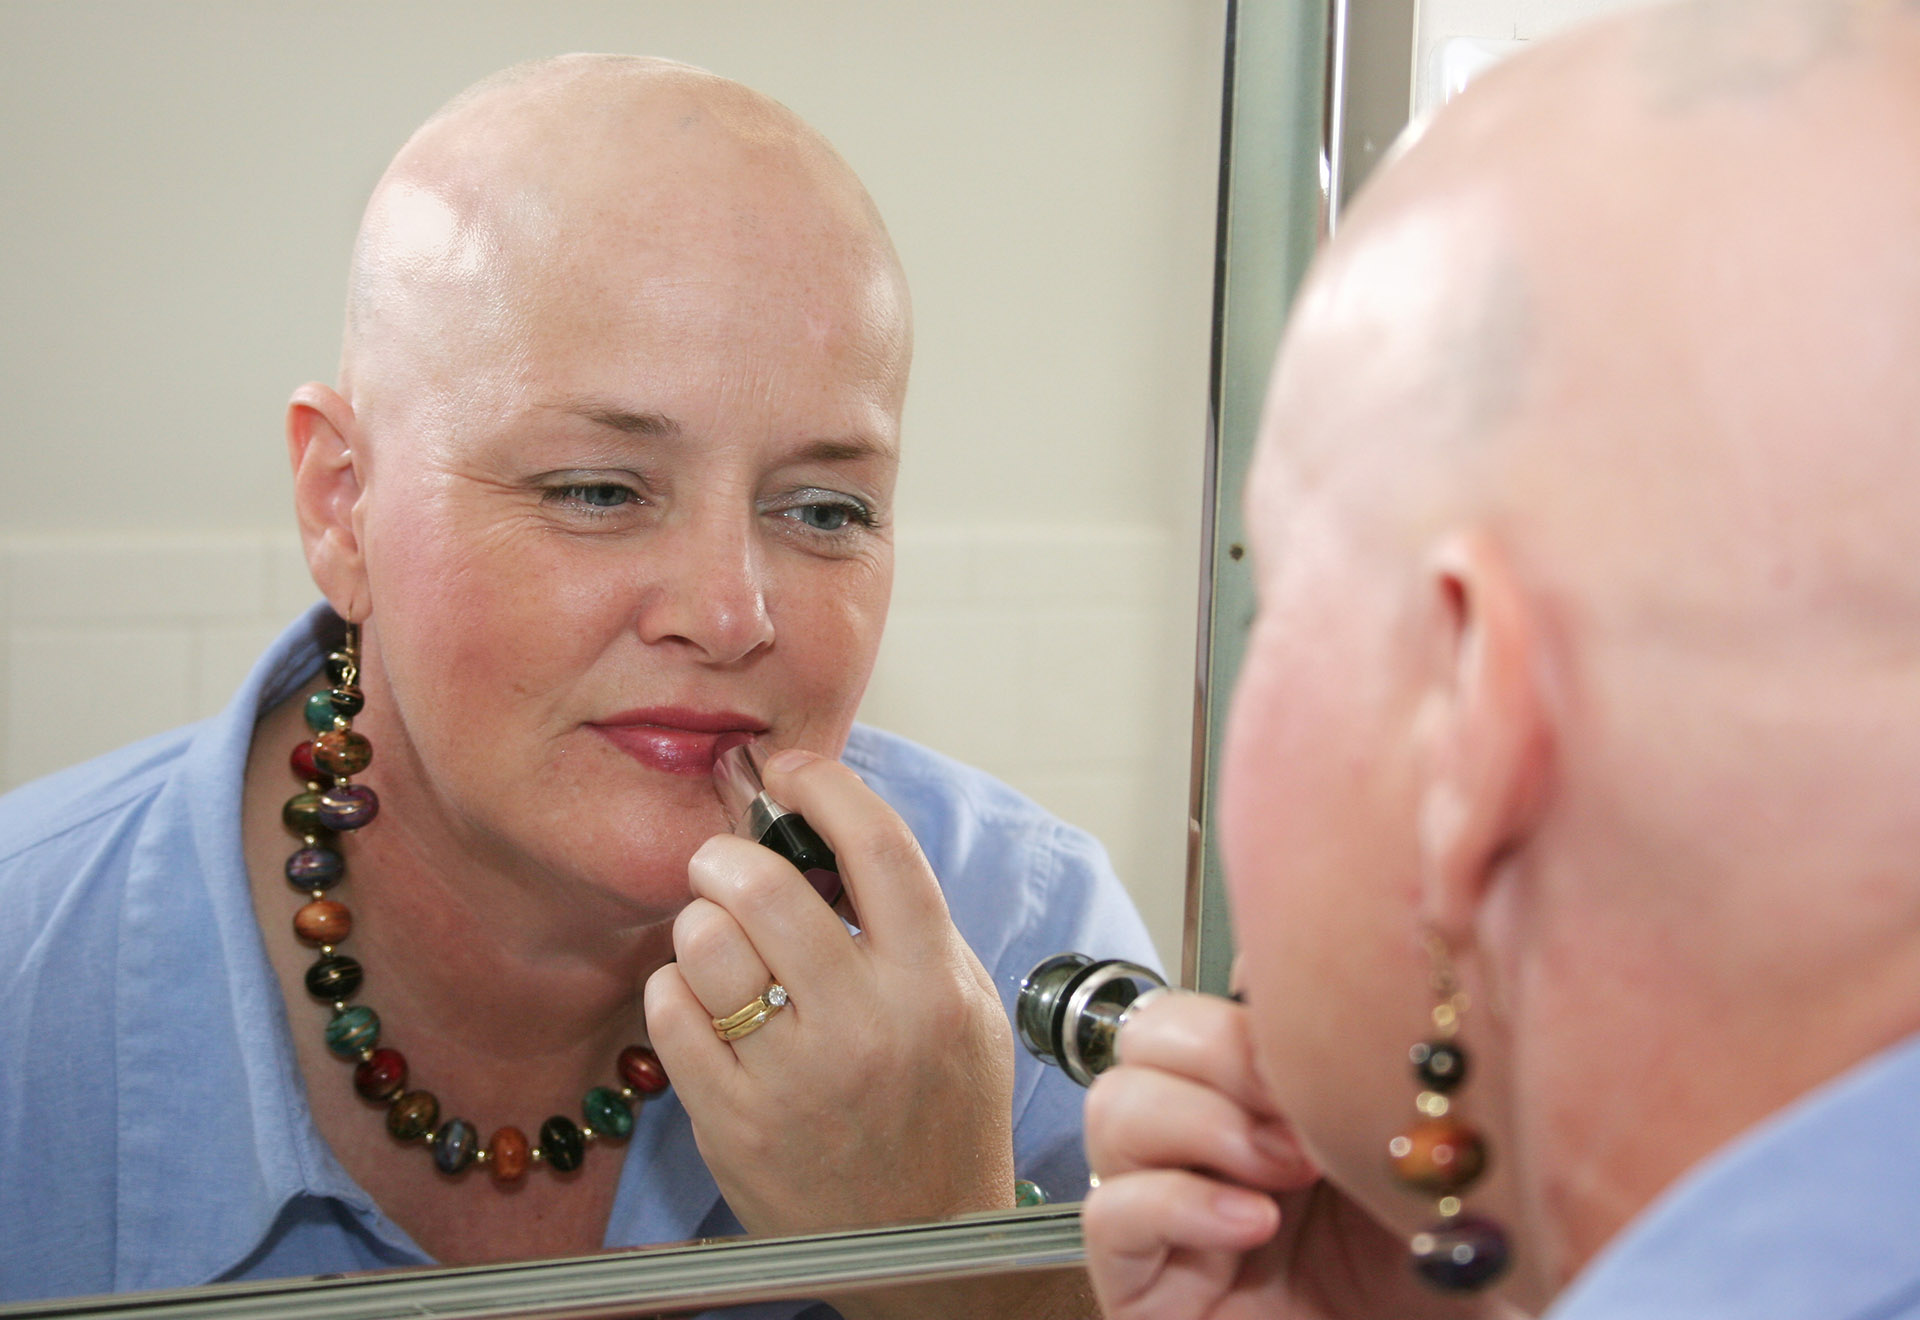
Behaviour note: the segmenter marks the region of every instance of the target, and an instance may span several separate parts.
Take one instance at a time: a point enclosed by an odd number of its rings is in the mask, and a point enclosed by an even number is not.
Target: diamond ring
[[[721,1040],[731,1042],[736,1041],[754,1032],[787,1006],[790,1001],[788,993],[784,987],[776,982],[739,1010],[727,1016],[712,1019],[713,1027]]]

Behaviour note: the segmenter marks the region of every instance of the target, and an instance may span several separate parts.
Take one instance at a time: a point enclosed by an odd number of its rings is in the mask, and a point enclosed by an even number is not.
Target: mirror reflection
[[[15,931],[6,1126],[43,1136],[3,1163],[16,1241],[7,1298],[423,1263],[481,1261],[740,1232],[786,1232],[1012,1206],[1022,1181],[1069,1200],[1083,1187],[1076,1090],[1014,1050],[1006,1010],[1026,968],[1064,947],[1153,961],[1179,906],[1219,19],[1152,5],[1069,29],[1006,11],[935,17],[846,6],[842,31],[775,10],[488,9],[336,7],[319,16],[206,5],[156,15],[69,4],[8,10],[13,251],[46,254],[10,270],[17,439],[6,450],[5,768],[9,785],[107,753],[0,806]],[[767,794],[805,817],[835,854],[837,908],[733,821],[710,780],[715,754],[738,742]],[[451,94],[517,59],[573,48],[657,51],[743,80],[632,60],[569,59],[495,79],[385,158]],[[69,1124],[53,1079],[112,1091],[95,1125]]]

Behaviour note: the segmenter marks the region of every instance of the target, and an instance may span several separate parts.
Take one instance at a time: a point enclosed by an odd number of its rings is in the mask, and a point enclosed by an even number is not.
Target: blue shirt
[[[333,616],[318,606],[271,646],[223,714],[39,781],[0,799],[0,1297],[3,1301],[432,1263],[342,1169],[312,1123],[283,1002],[253,913],[239,830],[243,770],[259,714],[315,681]],[[995,978],[1010,1013],[1020,980],[1038,960],[1068,949],[1154,962],[1147,935],[1096,842],[986,775],[887,734],[856,726],[843,759],[909,823],[942,883],[956,924]],[[685,1112],[670,1091],[640,1110],[604,1242],[610,1248],[740,1233],[699,1157]],[[1080,1090],[1020,1050],[1013,1098],[1016,1170],[1062,1200],[1084,1191]],[[801,1304],[754,1313],[793,1314]]]
[[[1882,1053],[1775,1114],[1682,1177],[1603,1249],[1550,1310],[1548,1320],[1913,1320],[1920,1317],[1920,1126],[1914,1099],[1920,1095],[1920,1036]]]

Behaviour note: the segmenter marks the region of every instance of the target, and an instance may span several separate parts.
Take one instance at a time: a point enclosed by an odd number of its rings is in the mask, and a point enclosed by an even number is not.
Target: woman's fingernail
[[[767,769],[779,773],[786,773],[799,769],[815,758],[815,754],[798,748],[785,748],[773,754],[766,763]]]
[[[1220,1188],[1212,1198],[1211,1209],[1216,1216],[1227,1223],[1248,1227],[1264,1225],[1270,1222],[1273,1214],[1273,1204],[1270,1199],[1244,1189]]]
[[[1251,1145],[1262,1155],[1271,1160],[1290,1165],[1299,1163],[1302,1159],[1302,1151],[1297,1140],[1285,1131],[1269,1127],[1261,1126],[1254,1129],[1250,1135]]]

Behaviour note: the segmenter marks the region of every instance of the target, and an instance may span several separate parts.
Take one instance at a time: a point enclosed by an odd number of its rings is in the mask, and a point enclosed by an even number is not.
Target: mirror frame
[[[1230,698],[1254,612],[1254,592],[1240,497],[1257,436],[1266,384],[1292,297],[1322,236],[1326,214],[1330,127],[1329,92],[1337,66],[1331,37],[1348,0],[1229,0],[1221,166],[1203,533],[1187,903],[1181,984],[1210,993],[1228,993],[1233,947],[1217,830],[1215,800]]]
[[[589,1256],[473,1267],[402,1269],[308,1279],[251,1281],[176,1290],[0,1306],[7,1320],[289,1320],[494,1320],[508,1316],[558,1320],[607,1320],[873,1289],[887,1286],[1072,1268],[1083,1256],[1077,1204],[1002,1214],[964,1216],[944,1221],[783,1238],[741,1238],[607,1252]]]
[[[1181,985],[1224,994],[1233,955],[1215,825],[1215,792],[1229,697],[1252,617],[1253,591],[1239,497],[1257,433],[1262,396],[1292,295],[1344,198],[1379,153],[1370,143],[1347,147],[1355,126],[1378,137],[1382,116],[1357,110],[1355,73],[1366,62],[1350,35],[1347,0],[1228,0],[1212,351],[1205,465],[1201,608],[1198,629],[1185,934]],[[1076,1268],[1085,1258],[1077,1203],[943,1221],[786,1238],[745,1238],[639,1248],[566,1259],[213,1285],[191,1289],[0,1305],[0,1320],[58,1316],[70,1320],[372,1320],[402,1317],[465,1320],[511,1316],[600,1320],[989,1276]],[[1389,42],[1377,45],[1364,85],[1385,82],[1389,108],[1396,76]],[[1384,11],[1387,30],[1404,20],[1410,44],[1414,0],[1368,0]]]
[[[1341,209],[1386,154],[1410,120],[1413,92],[1412,54],[1417,0],[1325,0],[1229,0],[1227,45],[1205,497],[1187,898],[1182,984],[1211,993],[1229,994],[1233,946],[1214,805],[1231,693],[1254,613],[1254,591],[1241,502],[1269,376],[1294,294],[1317,248],[1337,227]]]

